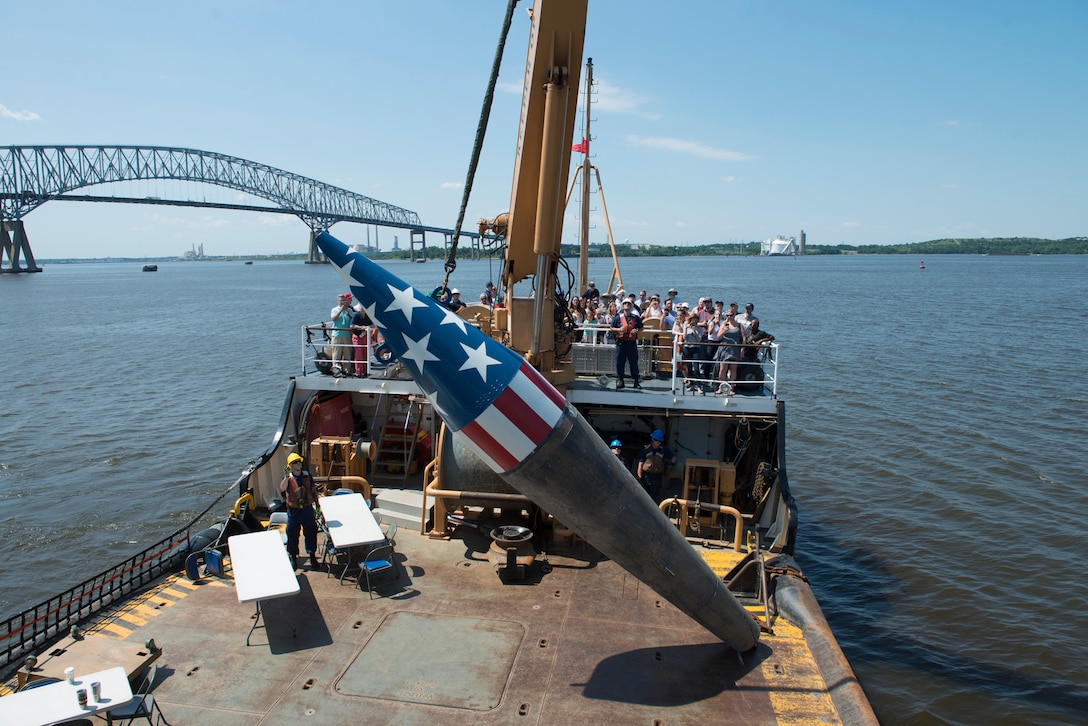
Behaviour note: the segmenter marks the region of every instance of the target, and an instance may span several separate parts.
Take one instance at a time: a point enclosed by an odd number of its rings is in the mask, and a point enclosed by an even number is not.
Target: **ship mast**
[[[591,137],[590,127],[591,121],[591,96],[593,80],[593,67],[592,58],[588,58],[586,66],[585,91],[585,115],[582,144],[583,158],[581,177],[582,196],[581,201],[580,255],[579,260],[579,291],[587,289],[588,281],[589,214],[590,175],[591,167],[589,156],[589,145]]]
[[[593,66],[591,57],[586,63],[585,110],[584,133],[581,144],[573,147],[583,152],[583,159],[579,173],[573,176],[567,193],[567,203],[568,207],[576,185],[580,182],[581,190],[581,219],[579,245],[579,290],[585,290],[588,285],[589,211],[589,198],[591,193],[590,178],[591,173],[596,174],[597,190],[605,223],[613,263],[613,267],[607,287],[601,288],[606,294],[623,286],[613,237],[604,196],[599,169],[590,163],[589,153],[593,76]]]

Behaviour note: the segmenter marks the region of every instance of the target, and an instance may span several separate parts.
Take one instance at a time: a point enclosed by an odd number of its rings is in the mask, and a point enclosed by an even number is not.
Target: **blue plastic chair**
[[[371,600],[373,597],[372,576],[391,569],[395,576],[394,581],[399,580],[399,571],[396,567],[394,549],[392,544],[386,544],[371,550],[360,565],[366,580],[368,593]]]
[[[61,679],[53,677],[48,677],[25,683],[17,692],[23,692],[36,688],[60,682]]]

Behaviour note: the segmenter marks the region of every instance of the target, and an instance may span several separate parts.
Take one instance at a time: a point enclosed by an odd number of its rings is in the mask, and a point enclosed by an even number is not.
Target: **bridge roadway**
[[[290,172],[248,160],[217,153],[183,148],[144,146],[0,146],[0,272],[36,272],[41,270],[34,258],[22,218],[47,201],[82,201],[204,207],[296,215],[311,228],[308,262],[323,262],[324,257],[313,241],[317,234],[342,221],[410,229],[410,253],[414,259],[417,246],[425,250],[425,232],[444,233],[447,244],[454,230],[422,225],[415,212]],[[164,198],[99,196],[75,192],[95,185],[138,180],[173,180],[212,184],[236,190],[270,201],[267,206]],[[480,234],[468,231],[460,233],[477,246]]]

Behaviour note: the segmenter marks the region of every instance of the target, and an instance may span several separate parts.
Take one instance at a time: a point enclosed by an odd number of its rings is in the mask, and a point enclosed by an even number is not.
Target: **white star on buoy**
[[[486,383],[487,377],[487,368],[491,365],[498,365],[502,362],[487,355],[486,350],[486,342],[481,342],[478,348],[474,349],[462,342],[460,345],[467,355],[467,359],[463,365],[458,370],[463,371],[470,369],[475,369],[480,375],[482,380]]]
[[[377,303],[375,302],[368,306],[364,306],[364,310],[369,319],[377,326],[380,328],[385,329],[385,325],[383,325],[377,316],[376,311],[377,307]]]
[[[395,310],[400,310],[405,315],[408,325],[412,325],[412,312],[414,308],[427,308],[425,303],[415,298],[414,293],[414,289],[410,286],[401,291],[393,285],[389,284],[388,287],[394,298],[392,302],[386,307],[385,312],[391,312]]]
[[[457,325],[462,333],[466,333],[466,325],[464,319],[459,316],[450,309],[444,309],[444,316],[440,324],[443,325]]]
[[[400,356],[403,359],[408,359],[414,362],[419,371],[420,375],[423,375],[424,366],[427,361],[436,361],[440,359],[428,350],[428,346],[430,337],[430,333],[426,333],[419,341],[412,340],[407,334],[402,335],[407,348],[406,352]]]

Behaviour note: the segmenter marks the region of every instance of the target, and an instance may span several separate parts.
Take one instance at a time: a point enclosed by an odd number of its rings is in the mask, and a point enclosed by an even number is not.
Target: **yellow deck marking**
[[[176,599],[174,600],[179,600],[187,596],[188,593],[173,589],[169,587],[165,587],[156,594],[162,595],[164,594]]]
[[[763,635],[774,650],[774,656],[761,663],[762,674],[768,686],[769,699],[778,724],[793,726],[805,724],[830,724],[841,723],[825,682],[816,667],[814,658],[800,629],[781,618],[776,618],[773,623],[774,635]],[[699,554],[719,577],[724,576],[748,554],[730,549],[718,550],[699,549]],[[762,603],[747,603],[744,609],[762,619],[766,615]]]
[[[105,630],[123,639],[132,633],[134,631],[112,622],[106,622],[99,625],[101,630]]]
[[[129,610],[125,610],[117,613],[118,618],[136,627],[141,627],[147,624],[147,620],[138,616]]]
[[[778,619],[774,627],[774,656],[761,663],[761,671],[769,687],[770,702],[780,724],[841,723],[831,698],[826,684],[816,667],[814,658],[800,629],[782,619]]]
[[[739,562],[746,556],[747,552],[737,552],[731,549],[717,550],[698,549],[699,553],[704,560],[719,577],[723,576],[727,573]]]
[[[132,604],[131,610],[139,614],[139,616],[149,619],[159,615],[161,610],[139,603]]]
[[[171,586],[175,585],[183,587],[191,591],[199,588],[200,586],[186,579],[178,577],[177,578],[172,578]]]
[[[221,587],[229,587],[231,581],[226,581],[219,579],[213,579],[212,578],[201,580],[207,585]]]

